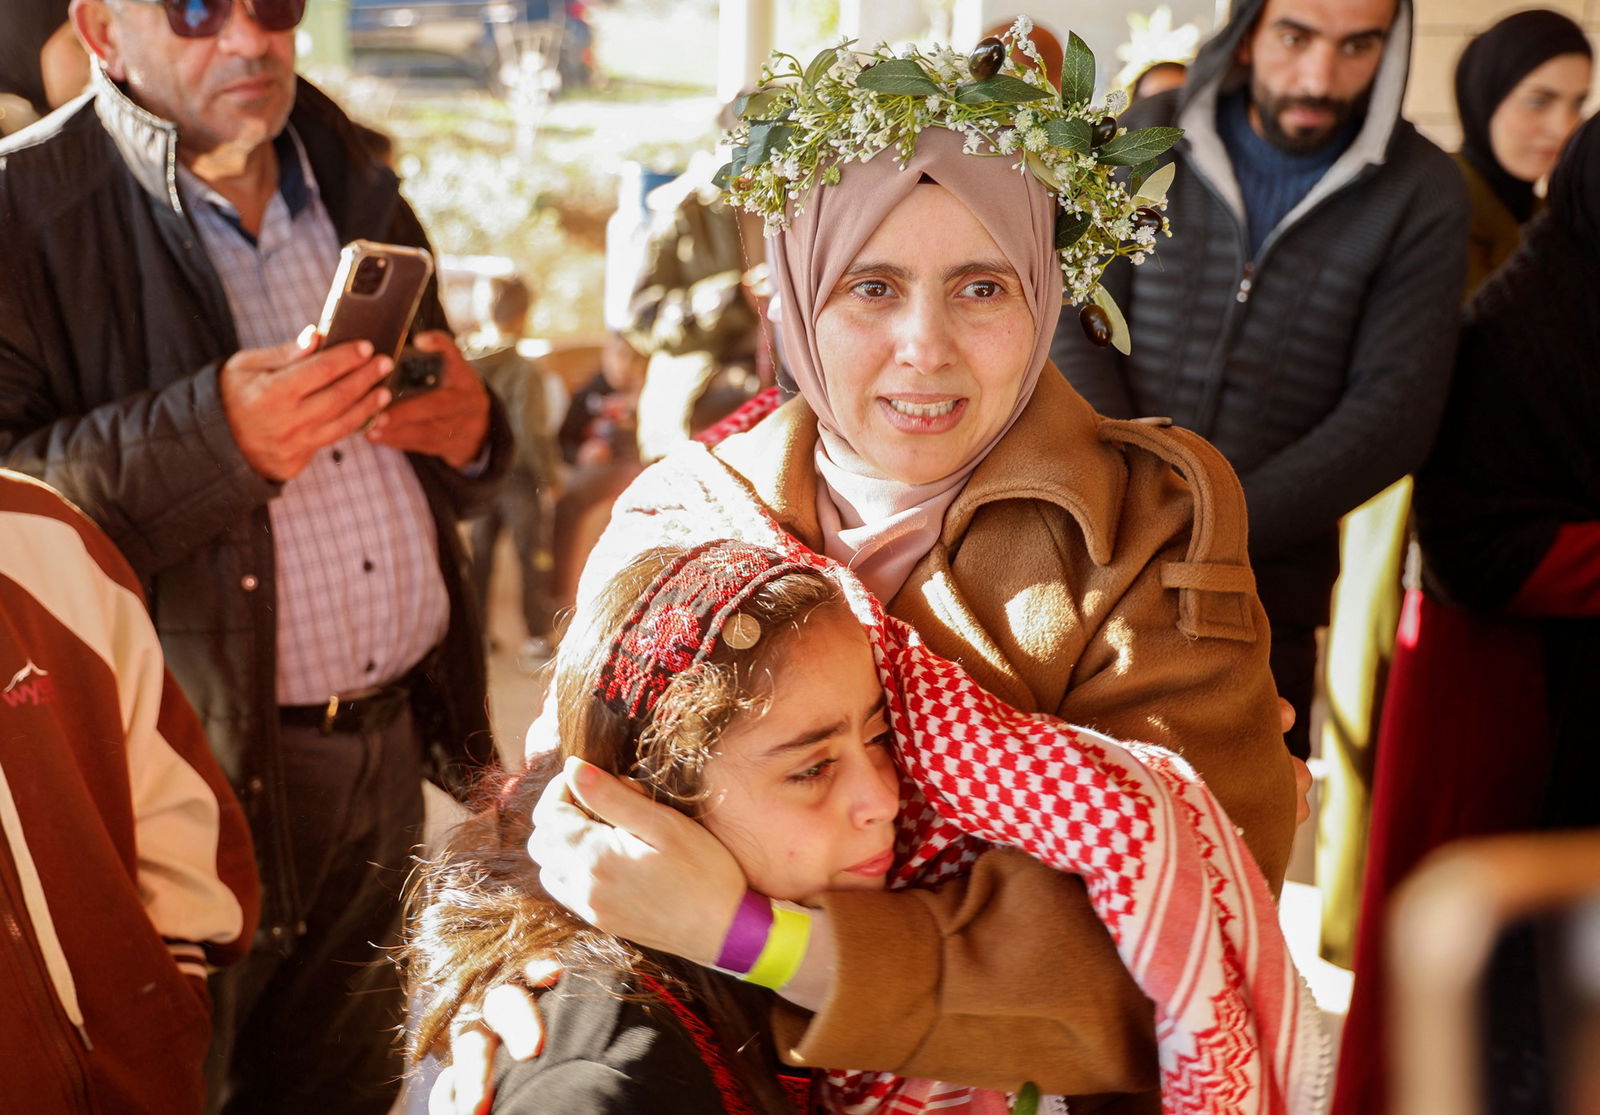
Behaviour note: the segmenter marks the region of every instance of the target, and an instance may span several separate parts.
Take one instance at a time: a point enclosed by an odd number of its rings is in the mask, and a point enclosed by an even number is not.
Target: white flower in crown
[[[1056,234],[1067,298],[1084,305],[1083,316],[1109,318],[1102,338],[1127,351],[1126,328],[1098,282],[1108,262],[1121,256],[1140,263],[1153,249],[1156,231],[1171,234],[1160,211],[1171,176],[1169,166],[1157,172],[1155,160],[1181,136],[1177,128],[1154,128],[1120,134],[1113,116],[1124,106],[1120,97],[1093,106],[1094,56],[1076,34],[1069,34],[1059,93],[1051,84],[1030,41],[1031,20],[1021,16],[1001,38],[986,40],[966,57],[947,47],[855,50],[850,40],[823,49],[807,66],[791,55],[776,52],[763,69],[763,84],[736,105],[741,122],[724,138],[735,153],[716,178],[730,204],[762,215],[770,228],[781,228],[814,190],[839,183],[841,162],[867,161],[892,146],[903,163],[914,154],[921,130],[940,126],[963,135],[963,151],[974,157],[1008,157],[1051,189],[1061,201]]]

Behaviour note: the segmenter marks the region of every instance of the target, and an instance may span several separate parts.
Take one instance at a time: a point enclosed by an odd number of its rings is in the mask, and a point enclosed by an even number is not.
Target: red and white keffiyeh
[[[1191,766],[1173,752],[1153,745],[1120,742],[1045,715],[1019,713],[984,690],[957,665],[931,652],[912,627],[888,615],[845,568],[816,557],[839,584],[871,636],[904,777],[892,889],[929,886],[965,872],[989,845],[1013,846],[1085,880],[1090,899],[1135,980],[1156,1005],[1163,1110],[1170,1115],[1311,1115],[1326,1106],[1328,1051],[1319,1013],[1290,956],[1270,890],[1245,842]],[[859,1115],[955,1109],[956,1097],[946,1090],[937,1106],[927,1101],[928,1082],[915,1082],[910,1094],[896,1077],[879,1073],[829,1072],[825,1089],[829,1109]],[[981,1109],[976,1093],[966,1110]]]

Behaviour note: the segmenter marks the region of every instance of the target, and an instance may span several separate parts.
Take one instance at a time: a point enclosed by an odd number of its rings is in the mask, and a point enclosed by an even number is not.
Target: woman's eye
[[[873,299],[886,297],[891,293],[889,285],[885,282],[880,280],[864,280],[856,284],[852,289],[853,293],[864,298]]]
[[[970,294],[982,299],[994,298],[1004,293],[1004,288],[997,282],[990,280],[979,280],[969,284],[965,289]]]
[[[803,784],[814,782],[823,778],[838,760],[829,758],[807,767],[788,776],[787,781]]]

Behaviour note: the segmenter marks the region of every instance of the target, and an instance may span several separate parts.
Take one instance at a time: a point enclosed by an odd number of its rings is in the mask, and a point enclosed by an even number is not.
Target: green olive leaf
[[[1111,343],[1122,355],[1128,355],[1131,351],[1131,335],[1124,317],[1112,296],[1098,283],[1091,292],[1091,300],[1105,310],[1112,328]]]
[[[1097,150],[1097,159],[1100,164],[1134,167],[1158,156],[1173,146],[1183,134],[1183,129],[1171,127],[1153,127],[1128,132],[1109,141]]]
[[[787,99],[788,91],[774,88],[763,88],[736,98],[734,108],[735,114],[742,119],[756,121],[771,119],[780,105]]]
[[[1046,133],[1052,145],[1065,148],[1079,154],[1088,154],[1091,150],[1092,130],[1088,122],[1077,118],[1049,120],[1045,125]]]
[[[1025,162],[1031,173],[1053,191],[1060,192],[1063,188],[1061,183],[1054,171],[1037,152],[1025,152]]]
[[[1133,202],[1153,205],[1158,204],[1165,199],[1175,176],[1175,164],[1170,162],[1143,176],[1133,195]]]
[[[1041,1099],[1040,1090],[1034,1082],[1028,1080],[1018,1092],[1016,1101],[1012,1109],[1012,1115],[1036,1115]]]
[[[831,67],[836,59],[839,47],[826,47],[817,53],[805,69],[802,81],[806,88],[814,87],[821,78]]]
[[[1062,104],[1069,105],[1074,103],[1087,104],[1093,96],[1095,85],[1095,60],[1092,52],[1085,42],[1075,33],[1070,32],[1064,55],[1061,80]]]
[[[1051,96],[1051,92],[1009,75],[998,74],[984,80],[963,85],[957,88],[955,99],[961,104],[973,104],[994,102],[1009,103],[1022,103],[1046,99]]]
[[[712,181],[713,186],[720,190],[726,190],[733,176],[735,164],[731,161],[722,165],[714,175]]]
[[[764,122],[750,126],[749,150],[744,162],[744,166],[755,166],[769,161],[770,156],[780,150],[789,142],[794,129],[789,125],[773,122]]]
[[[1130,193],[1135,192],[1140,188],[1145,179],[1155,171],[1157,164],[1155,160],[1151,159],[1141,163],[1130,170],[1126,180],[1127,187]]]
[[[943,91],[929,76],[920,64],[910,59],[890,59],[878,63],[861,72],[856,82],[859,86],[879,94],[920,96],[941,95]]]
[[[1057,218],[1055,232],[1055,246],[1058,251],[1065,250],[1077,242],[1088,230],[1092,224],[1092,216],[1086,213],[1073,213],[1062,209]]]

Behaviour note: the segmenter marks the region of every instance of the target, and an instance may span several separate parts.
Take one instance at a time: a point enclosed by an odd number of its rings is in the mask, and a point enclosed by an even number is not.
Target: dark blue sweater
[[[1359,130],[1360,119],[1349,120],[1339,134],[1321,150],[1301,155],[1281,151],[1254,130],[1248,116],[1248,90],[1244,89],[1218,97],[1217,125],[1243,196],[1248,222],[1249,258],[1256,258],[1272,229],[1307,195],[1349,145]]]

